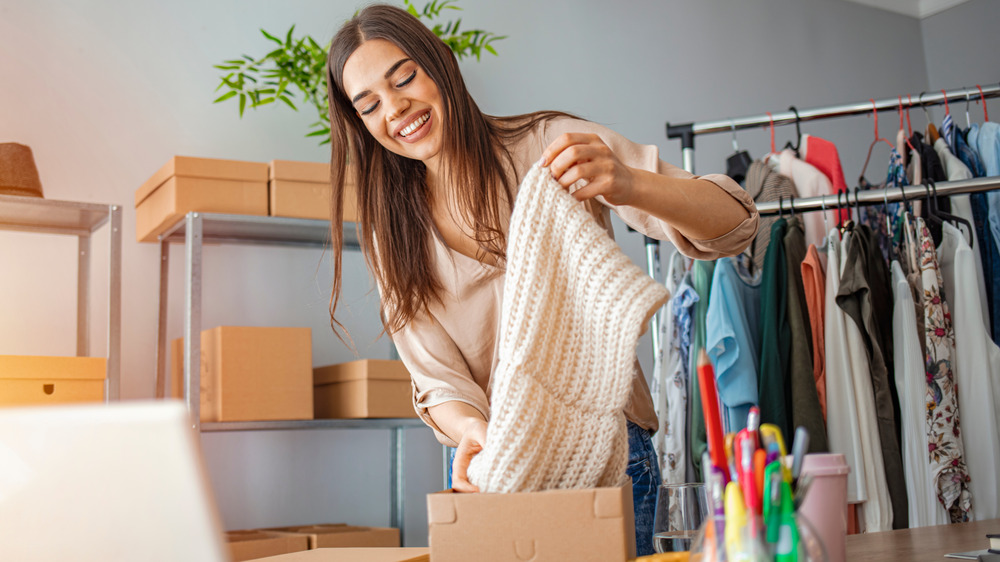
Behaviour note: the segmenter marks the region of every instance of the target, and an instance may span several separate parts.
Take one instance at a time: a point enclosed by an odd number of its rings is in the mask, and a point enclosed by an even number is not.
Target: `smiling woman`
[[[331,129],[333,201],[332,241],[335,272],[331,301],[331,320],[335,330],[342,329],[335,317],[340,290],[343,192],[348,173],[357,174],[359,223],[364,254],[381,293],[384,323],[413,379],[415,411],[443,443],[457,447],[452,482],[458,491],[475,491],[466,474],[469,462],[484,444],[490,405],[490,379],[500,359],[496,355],[505,270],[507,230],[520,179],[539,161],[559,184],[571,192],[613,239],[609,211],[614,210],[626,223],[654,238],[670,240],[682,253],[702,260],[740,253],[756,233],[758,218],[752,199],[730,178],[719,175],[694,176],[659,159],[656,147],[635,144],[607,128],[553,110],[499,118],[484,114],[470,96],[450,49],[407,12],[390,6],[376,5],[363,9],[340,29],[330,46],[327,69]],[[646,382],[636,362],[626,409],[630,453],[626,473],[632,478],[639,555],[652,553],[652,521],[659,471],[649,438],[658,426]]]

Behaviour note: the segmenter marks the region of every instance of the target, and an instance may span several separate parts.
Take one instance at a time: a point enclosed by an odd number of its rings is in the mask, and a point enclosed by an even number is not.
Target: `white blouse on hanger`
[[[655,357],[651,390],[654,406],[659,422],[659,429],[653,436],[653,445],[657,455],[663,484],[677,484],[685,482],[686,459],[686,447],[687,375],[681,354],[678,328],[674,316],[674,300],[679,297],[678,291],[686,271],[684,256],[675,250],[669,258],[665,285],[671,296],[667,302],[660,310],[659,322],[660,338],[660,349]]]
[[[938,250],[939,267],[943,280],[946,299],[950,305],[955,334],[955,350],[952,367],[958,389],[964,456],[971,481],[972,506],[976,521],[1000,517],[1000,416],[1000,350],[987,334],[981,313],[985,307],[975,286],[975,271],[974,262],[978,260],[961,232],[949,222],[942,225],[943,241]]]
[[[894,374],[900,405],[900,423],[902,435],[902,456],[908,501],[909,527],[918,527],[948,524],[950,520],[946,511],[937,499],[930,477],[928,457],[928,440],[926,428],[925,397],[926,391],[925,368],[920,341],[923,336],[919,334],[912,291],[898,260],[891,263],[892,286],[894,299],[892,328],[893,332]]]

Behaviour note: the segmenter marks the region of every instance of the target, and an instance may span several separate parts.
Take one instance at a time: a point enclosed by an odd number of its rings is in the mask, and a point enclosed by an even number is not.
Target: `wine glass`
[[[654,518],[653,539],[654,549],[659,553],[689,551],[693,541],[704,521],[709,519],[707,487],[702,483],[686,483],[682,484],[666,484],[659,486]]]

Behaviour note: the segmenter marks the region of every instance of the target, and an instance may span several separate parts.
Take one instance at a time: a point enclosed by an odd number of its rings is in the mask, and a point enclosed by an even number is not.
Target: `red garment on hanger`
[[[818,169],[830,179],[834,193],[840,193],[842,189],[848,192],[847,186],[836,146],[830,141],[811,135],[803,135],[806,144],[804,154],[804,160]],[[850,218],[848,209],[840,209],[838,217],[839,221],[846,221]]]

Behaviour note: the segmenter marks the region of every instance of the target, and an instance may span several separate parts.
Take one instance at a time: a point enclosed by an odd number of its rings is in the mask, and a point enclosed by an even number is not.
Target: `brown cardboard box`
[[[313,418],[311,336],[311,328],[285,327],[247,327],[221,326],[201,333],[201,352],[200,417],[202,422],[276,420],[300,420]],[[183,367],[183,339],[172,341],[171,393],[182,393]]]
[[[262,562],[430,562],[429,549],[421,547],[393,548],[370,548],[323,548],[297,553],[272,557],[263,560]]]
[[[270,215],[276,216],[330,220],[332,188],[330,178],[330,165],[326,163],[305,162],[282,160],[272,160],[269,165],[269,191]],[[353,174],[348,174],[347,188],[344,195],[344,222],[358,222],[356,187]]]
[[[138,242],[156,242],[158,236],[191,211],[252,215],[268,215],[267,175],[267,163],[174,156],[137,190],[135,197],[136,213],[136,234]]]
[[[399,529],[393,528],[385,528],[354,526],[339,523],[337,524],[325,524],[271,528],[265,530],[269,531],[289,533],[307,537],[310,549],[325,548],[356,547],[400,547]]]
[[[227,531],[226,536],[231,562],[239,562],[267,557],[309,550],[308,538],[304,536],[256,530]]]
[[[16,406],[86,402],[101,402],[104,398],[105,381],[107,372],[107,362],[106,358],[90,357],[64,357],[0,355],[0,406]]]
[[[501,562],[527,560],[538,562],[560,561],[589,562],[622,562],[635,557],[634,517],[631,484],[620,487],[574,490],[555,490],[531,493],[489,494],[465,494],[448,491],[428,495],[429,546],[433,562]]]
[[[400,361],[366,359],[314,369],[314,397],[316,418],[396,418],[417,417],[412,405],[412,391],[409,373]]]

